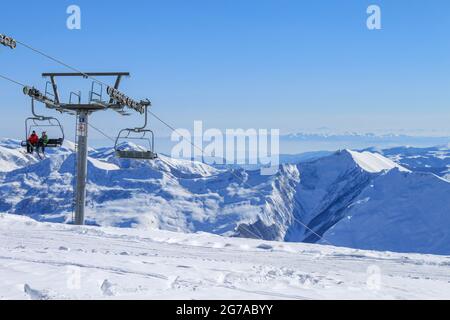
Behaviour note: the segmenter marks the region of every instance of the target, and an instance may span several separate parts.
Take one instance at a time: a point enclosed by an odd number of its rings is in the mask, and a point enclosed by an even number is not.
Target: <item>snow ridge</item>
[[[410,171],[405,168],[397,164],[391,160],[377,153],[373,153],[365,151],[363,152],[358,152],[349,150],[345,150],[351,155],[354,160],[360,167],[368,172],[377,173],[386,170],[391,170],[395,168],[399,169],[401,171]]]

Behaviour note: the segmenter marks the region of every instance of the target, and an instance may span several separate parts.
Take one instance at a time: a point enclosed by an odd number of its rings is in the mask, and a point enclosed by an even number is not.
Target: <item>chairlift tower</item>
[[[107,73],[43,73],[42,76],[50,79],[46,86],[45,94],[43,94],[36,89],[27,87],[24,88],[24,93],[32,98],[45,104],[47,108],[54,109],[63,113],[68,113],[77,117],[77,151],[76,158],[77,162],[76,181],[75,210],[75,225],[85,225],[85,209],[87,177],[88,134],[89,116],[93,113],[99,111],[112,110],[117,112],[121,115],[130,115],[125,110],[125,106],[147,116],[147,109],[151,104],[148,100],[136,101],[128,97],[119,91],[119,88],[122,78],[131,75],[127,72],[109,72]],[[56,80],[58,77],[76,77],[96,79],[98,77],[115,77],[115,83],[113,87],[108,86],[106,91],[109,97],[106,102],[102,98],[103,92],[103,83],[96,80],[93,81],[88,103],[81,103],[81,93],[70,92],[69,103],[61,102]],[[78,98],[72,102],[72,97]],[[95,91],[96,84],[99,90]]]

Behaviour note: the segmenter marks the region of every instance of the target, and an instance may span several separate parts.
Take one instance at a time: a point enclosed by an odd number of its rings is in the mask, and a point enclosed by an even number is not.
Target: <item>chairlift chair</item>
[[[28,138],[32,132],[37,130],[39,128],[56,128],[60,135],[56,138],[49,138],[48,142],[45,146],[45,148],[54,148],[61,147],[64,141],[64,131],[62,126],[60,122],[57,118],[38,115],[35,113],[34,100],[33,98],[31,103],[32,107],[32,111],[33,117],[30,117],[25,120],[25,140],[21,142],[21,147],[28,147]]]
[[[122,159],[149,160],[153,160],[158,157],[154,150],[154,134],[152,130],[146,129],[148,120],[147,106],[145,109],[145,122],[143,127],[122,129],[119,133],[116,139],[114,148],[116,157]],[[134,140],[145,141],[149,148],[145,150],[120,150],[120,142],[123,140]]]

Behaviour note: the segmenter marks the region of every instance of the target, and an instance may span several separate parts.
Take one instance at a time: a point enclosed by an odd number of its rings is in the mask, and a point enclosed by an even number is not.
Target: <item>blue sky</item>
[[[45,51],[81,69],[88,71],[131,71],[132,77],[123,83],[122,89],[135,98],[149,97],[153,102],[153,111],[166,121],[180,128],[191,128],[194,120],[204,120],[205,127],[226,128],[280,128],[283,133],[326,127],[333,129],[366,132],[381,130],[394,132],[401,130],[450,130],[450,3],[446,1],[405,0],[387,1],[342,0],[280,1],[271,0],[113,1],[73,1],[6,2],[2,4],[0,31]],[[22,47],[12,51],[2,47],[0,51],[0,73],[42,88],[44,83],[39,73],[46,71],[69,71]],[[29,102],[13,84],[0,80],[2,136],[23,136],[23,120],[29,113]],[[140,121],[138,117],[122,118],[113,113],[102,113],[92,116],[92,123],[114,136],[120,126],[128,126]],[[366,9],[371,4],[379,4],[382,10],[382,31],[369,31],[366,27]],[[66,29],[66,7],[71,4],[79,5],[82,13],[82,30]],[[168,129],[154,122],[156,131],[161,135],[169,134]],[[72,129],[74,119],[63,115],[65,126]]]

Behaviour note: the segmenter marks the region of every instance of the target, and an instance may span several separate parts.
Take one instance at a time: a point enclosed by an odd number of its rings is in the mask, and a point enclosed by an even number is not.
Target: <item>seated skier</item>
[[[45,154],[45,148],[48,143],[49,139],[45,131],[43,132],[42,133],[41,138],[39,140],[38,145],[38,149],[41,149],[42,153]]]
[[[32,154],[34,150],[34,147],[37,147],[39,142],[39,138],[35,131],[34,130],[28,139],[27,142],[27,153]]]

